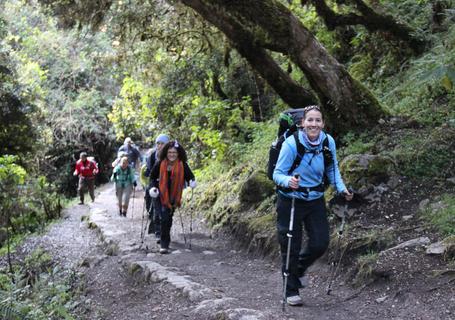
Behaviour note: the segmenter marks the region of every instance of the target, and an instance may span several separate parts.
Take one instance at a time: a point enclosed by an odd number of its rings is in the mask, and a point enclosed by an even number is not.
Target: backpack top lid
[[[285,132],[295,125],[296,127],[300,126],[301,120],[303,119],[304,115],[304,108],[300,108],[298,109],[289,109],[282,112],[279,117],[279,124],[278,137],[282,136]]]

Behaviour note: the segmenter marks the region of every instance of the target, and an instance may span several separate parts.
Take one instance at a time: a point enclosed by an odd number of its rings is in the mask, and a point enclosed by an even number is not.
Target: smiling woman
[[[320,139],[320,132],[324,127],[324,123],[321,111],[318,106],[309,106],[304,109],[304,117],[302,120],[302,126],[307,137],[309,141],[313,144],[319,144],[317,140]]]
[[[159,210],[161,221],[160,244],[161,246],[160,253],[164,254],[169,252],[170,236],[173,215],[176,209],[181,206],[182,194],[186,184],[193,188],[196,186],[195,177],[188,165],[186,152],[182,146],[175,140],[168,143],[164,146],[160,155],[160,161],[154,165],[150,176],[152,185],[150,196],[155,197],[159,195],[161,203]]]
[[[273,179],[278,186],[277,211],[277,227],[282,259],[282,268],[284,276],[283,297],[283,305],[286,303],[293,306],[302,305],[303,302],[299,295],[299,289],[304,287],[308,284],[304,273],[317,259],[323,255],[329,245],[329,229],[324,198],[324,177],[328,171],[327,177],[339,194],[344,194],[346,200],[352,200],[352,195],[346,188],[340,174],[336,158],[335,142],[331,136],[322,131],[324,124],[322,113],[318,106],[308,106],[304,111],[302,122],[302,130],[286,139],[283,143],[273,175]],[[324,146],[323,141],[327,138],[332,160],[326,165],[324,157]],[[304,225],[309,238],[307,247],[301,253],[302,229]],[[301,158],[299,165],[295,167],[294,164],[297,157]],[[299,155],[301,148],[302,144],[304,148],[304,153]]]

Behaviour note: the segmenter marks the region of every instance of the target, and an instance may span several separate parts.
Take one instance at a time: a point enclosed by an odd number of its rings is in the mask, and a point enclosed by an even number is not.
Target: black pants
[[[163,206],[161,206],[161,224],[160,228],[161,232],[161,248],[166,248],[168,250],[171,239],[170,233],[172,226],[173,220],[173,216],[175,209],[171,209],[167,207]]]
[[[292,296],[299,293],[298,289],[302,286],[298,278],[303,276],[308,267],[312,265],[316,260],[323,255],[327,248],[329,243],[329,229],[324,198],[323,197],[310,201],[306,201],[298,199],[295,200],[294,220],[292,235],[290,255],[289,273],[286,291],[286,296]],[[292,200],[279,194],[277,202],[277,228],[282,260],[282,271],[285,272],[288,241],[287,233],[289,228]],[[308,243],[305,249],[301,251],[302,238],[303,234],[302,229],[303,224],[308,236]]]

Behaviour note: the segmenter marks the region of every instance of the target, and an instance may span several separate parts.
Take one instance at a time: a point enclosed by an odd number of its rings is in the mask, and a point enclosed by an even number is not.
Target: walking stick
[[[187,243],[186,234],[184,228],[183,218],[182,216],[182,212],[181,208],[178,209],[182,232],[184,239],[185,247]],[[190,229],[188,237],[189,248],[191,251],[191,244],[192,226],[192,210],[190,210]],[[190,202],[193,196],[193,188],[191,188],[191,198],[187,201]]]
[[[187,242],[186,238],[186,234],[185,233],[183,220],[182,213],[181,209],[180,208],[178,209],[180,221],[181,223],[181,227],[184,240],[185,245],[186,247]],[[177,208],[176,209],[177,211]]]
[[[132,204],[131,217],[133,220],[134,215],[134,211],[135,195],[135,188],[133,185],[133,199]]]
[[[331,274],[329,278],[329,283],[327,287],[327,295],[331,295],[330,294],[332,290],[332,285],[338,270],[347,247],[345,247],[341,252],[340,245],[341,239],[343,236],[344,229],[345,223],[345,217],[347,210],[347,203],[345,206],[345,212],[343,215],[341,224],[337,232],[337,237],[336,250],[333,261],[332,266],[332,270]],[[336,263],[336,267],[333,267],[333,263],[338,259],[335,258],[339,255],[338,261]]]
[[[193,225],[193,207],[191,207],[190,210],[190,224],[189,241],[189,249],[192,250],[192,241],[191,243],[192,238],[192,234],[193,228],[192,223]],[[191,196],[189,200],[190,204],[193,197],[193,188],[191,188]]]
[[[286,289],[288,280],[289,272],[290,255],[291,245],[293,227],[295,211],[295,197],[292,198],[290,217],[289,229],[287,233],[288,240],[286,257],[285,270],[283,274],[284,275],[283,292],[282,310],[285,311],[286,301]],[[295,175],[295,178],[298,179],[300,175]]]
[[[141,227],[141,235],[140,233],[141,241],[140,247],[141,249],[144,242],[145,232],[144,224],[145,208],[145,200],[143,203],[142,210]]]
[[[344,235],[344,229],[346,220],[346,216],[348,212],[348,203],[346,202],[344,206],[344,212],[342,218],[341,224],[337,232],[337,238],[336,249],[334,257],[332,264],[332,270],[331,274],[329,278],[329,282],[327,288],[327,295],[330,295],[332,290],[332,285],[336,276],[343,257],[347,249],[346,245],[341,251],[340,245],[341,239]],[[350,189],[349,187],[348,191],[352,193],[354,192],[351,187]],[[333,262],[334,264],[336,260],[338,260],[336,263],[336,267],[333,267]],[[346,194],[342,193],[344,194],[342,194],[338,196],[343,196]],[[338,259],[336,258],[339,254],[339,258]]]

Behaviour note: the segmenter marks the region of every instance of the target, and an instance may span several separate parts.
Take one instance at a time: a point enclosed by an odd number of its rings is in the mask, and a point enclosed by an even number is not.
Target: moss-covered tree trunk
[[[316,93],[324,109],[333,130],[340,133],[356,128],[368,128],[373,126],[385,112],[373,95],[362,85],[350,76],[343,66],[337,62],[317,40],[287,8],[275,0],[180,0],[183,4],[192,8],[204,18],[222,31],[233,43],[240,54],[244,56],[278,94],[293,107],[304,106],[310,96],[306,90],[289,77],[272,58],[267,50],[279,52],[287,56],[300,68],[307,78],[312,88]],[[296,96],[306,94],[306,99],[300,98],[301,104]]]

